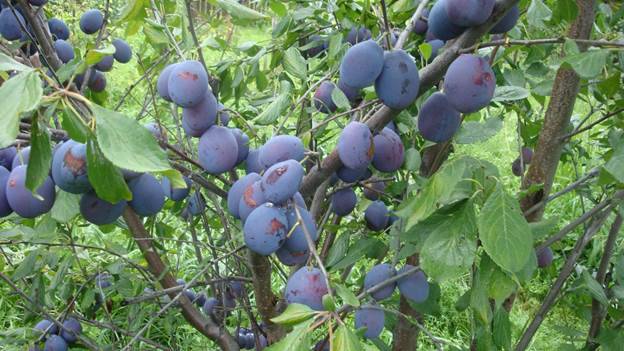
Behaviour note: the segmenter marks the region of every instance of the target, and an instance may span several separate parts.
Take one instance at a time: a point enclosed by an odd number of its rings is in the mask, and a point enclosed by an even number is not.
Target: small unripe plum
[[[157,90],[160,96],[164,99],[170,102],[172,101],[169,92],[169,88],[168,84],[171,73],[177,64],[169,64],[161,73],[157,81]]]
[[[396,110],[401,110],[406,108],[412,104],[416,99],[418,95],[420,81],[417,67],[413,58],[403,50],[393,50],[384,53],[384,64],[382,72],[375,81],[375,90],[378,96],[386,106]]]
[[[537,252],[537,256],[538,266],[540,268],[545,268],[551,265],[554,257],[552,249],[549,247],[545,247]]]
[[[288,280],[285,290],[285,298],[288,303],[297,303],[306,305],[311,308],[318,311],[323,310],[322,297],[328,293],[328,288],[326,284],[325,277],[321,270],[317,268],[302,267],[293,274]]]
[[[396,282],[401,295],[415,303],[421,303],[427,300],[429,293],[429,284],[426,275],[420,270],[401,278]],[[398,274],[406,272],[414,268],[415,267],[407,264],[399,270]]]
[[[75,57],[74,49],[71,44],[70,45],[67,41],[60,39],[59,39],[54,42],[54,47],[57,54],[57,55],[61,61],[61,62],[66,63],[74,59]]]
[[[431,9],[428,19],[428,30],[438,39],[446,41],[456,38],[464,32],[465,27],[459,26],[453,23],[448,16],[446,9],[446,0],[438,0]]]
[[[206,71],[201,63],[197,61],[185,61],[177,64],[169,74],[168,87],[168,93],[171,100],[179,106],[186,108],[196,106],[201,103],[209,90],[208,80],[208,76]]]
[[[345,84],[356,89],[360,89],[372,85],[382,72],[384,64],[384,57],[383,50],[374,40],[368,40],[359,43],[348,49],[342,60],[340,67],[340,79]]]
[[[366,275],[364,281],[364,289],[367,290],[391,278],[396,275],[396,271],[391,265],[387,264],[378,264],[371,269]],[[374,299],[378,301],[385,299],[391,296],[394,291],[396,286],[396,282],[392,282],[379,289],[371,294]]]
[[[356,329],[367,328],[366,332],[364,333],[364,337],[370,339],[374,339],[378,337],[383,330],[385,322],[385,316],[384,311],[374,306],[363,306],[355,311],[355,325]]]
[[[288,221],[284,212],[281,208],[275,206],[269,203],[267,203],[258,207],[251,212],[245,221],[243,232],[246,245],[250,250],[261,255],[267,256],[277,251],[283,244],[286,238],[288,225]]]
[[[112,41],[112,44],[115,48],[114,59],[121,63],[128,63],[132,58],[132,50],[129,44],[125,41],[117,38]]]
[[[48,26],[51,34],[53,35],[54,39],[68,40],[70,36],[70,31],[68,27],[65,22],[59,19],[55,18],[48,19]]]
[[[93,34],[97,32],[102,28],[104,21],[104,17],[101,11],[96,9],[92,9],[87,11],[81,16],[80,21],[80,29],[86,34]]]
[[[339,157],[343,164],[350,169],[362,169],[368,166],[372,161],[375,149],[373,141],[373,136],[368,126],[362,122],[352,121],[342,131],[338,140],[337,149]]]
[[[495,4],[495,0],[445,0],[445,10],[450,21],[457,26],[470,27],[476,26],[485,23],[492,13]]]
[[[164,205],[165,199],[165,195],[159,181],[152,175],[148,173],[145,173],[140,176],[131,180],[128,184],[128,186],[132,193],[132,200],[128,203],[136,212],[138,214],[145,217],[155,215],[161,210]]]
[[[344,189],[337,191],[332,195],[331,200],[331,208],[334,213],[339,216],[346,216],[351,213],[354,209],[357,203],[357,198],[354,190],[350,187]]]
[[[450,65],[446,73],[444,83],[444,92],[447,97],[450,104],[458,111],[464,113],[470,113],[475,112],[489,105],[493,97],[496,86],[496,79],[494,74],[487,59],[479,56],[468,54],[462,54]]]
[[[205,132],[200,139],[198,147],[199,158],[199,162],[206,171],[211,174],[218,174],[226,172],[235,167],[238,155],[238,145],[236,139],[228,128],[214,125]]]
[[[291,252],[304,252],[309,248],[306,236],[306,231],[313,243],[318,239],[317,226],[310,212],[303,208],[297,208],[296,211],[294,206],[286,210],[286,214],[288,222],[288,228],[287,232],[290,233],[285,242],[284,246]],[[301,217],[301,223],[298,218],[297,211]]]
[[[86,192],[81,198],[79,206],[81,215],[89,222],[96,225],[104,225],[114,223],[121,215],[127,203],[123,200],[115,204],[112,204],[105,200],[101,199],[93,192]]]
[[[63,322],[63,326],[60,334],[64,340],[71,344],[78,340],[78,336],[82,333],[82,327],[79,321],[74,318],[70,317]]]
[[[452,138],[459,128],[461,121],[461,114],[450,105],[446,95],[438,92],[429,97],[422,106],[418,116],[418,129],[424,139],[437,143],[446,142]]]
[[[294,160],[288,160],[274,164],[274,165],[267,169],[267,170],[262,177],[261,185],[265,195],[265,199],[270,202],[281,205],[294,196],[294,194],[298,191],[304,175],[304,170],[300,163]]]
[[[508,12],[490,31],[490,33],[495,34],[500,34],[505,33],[509,31],[514,28],[519,18],[520,14],[520,10],[518,5],[514,5]]]
[[[245,221],[251,212],[256,208],[266,202],[265,196],[261,184],[261,180],[258,180],[249,185],[244,188],[239,204],[239,208],[238,213],[241,220]]]
[[[313,99],[314,105],[319,112],[327,114],[335,112],[337,108],[332,98],[332,93],[336,87],[333,82],[327,81],[323,81],[319,86],[315,92]]]
[[[261,164],[266,168],[267,168],[279,162],[290,160],[302,161],[305,155],[305,151],[302,140],[296,136],[284,135],[277,135],[268,140],[259,150],[259,159]]]
[[[92,188],[87,175],[87,150],[86,145],[76,142],[72,140],[68,140],[62,144],[54,154],[52,162],[52,177],[56,185],[63,190],[75,194],[81,194],[88,191]]]
[[[42,199],[36,198],[26,186],[26,179],[27,165],[22,165],[14,168],[11,172],[8,180],[6,184],[6,196],[9,204],[13,211],[22,217],[27,218],[34,218],[50,211],[55,201],[55,186],[50,176],[46,177],[45,182],[35,191]]]
[[[402,166],[404,159],[404,146],[399,136],[389,128],[384,128],[379,134],[374,137],[374,143],[375,147],[374,152],[374,156],[371,164],[378,170],[382,172],[393,172],[397,170]]]
[[[244,192],[247,187],[248,186],[262,179],[258,173],[251,173],[236,181],[232,186],[228,192],[227,200],[228,210],[235,218],[239,218],[239,205]]]
[[[182,116],[182,124],[184,129],[187,134],[193,137],[200,137],[212,126],[216,124],[217,114],[217,101],[212,92],[208,90],[201,102],[197,105],[192,107],[184,108]]]
[[[381,201],[373,201],[368,207],[365,211],[365,218],[368,228],[375,231],[380,231],[386,229],[388,221],[388,214],[389,212],[385,204]]]

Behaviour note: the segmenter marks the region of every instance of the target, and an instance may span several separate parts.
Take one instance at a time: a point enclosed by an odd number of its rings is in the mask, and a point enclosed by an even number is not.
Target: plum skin
[[[34,218],[51,210],[55,200],[55,188],[53,180],[48,175],[43,184],[37,189],[36,193],[44,199],[40,200],[33,196],[31,191],[27,189],[25,183],[26,179],[27,165],[22,165],[14,168],[10,174],[6,186],[6,196],[9,204],[13,211],[24,218]]]
[[[276,207],[269,203],[266,203],[254,209],[249,215],[246,220],[243,228],[245,243],[249,249],[261,255],[267,256],[277,251],[283,244],[286,238],[288,225],[288,221],[283,209]]]
[[[306,305],[311,308],[318,311],[323,310],[322,297],[328,293],[328,288],[325,281],[325,277],[321,270],[317,268],[302,267],[293,274],[288,280],[285,290],[285,298],[288,303],[298,303]]]
[[[364,281],[364,289],[367,290],[391,278],[396,275],[396,271],[391,265],[387,264],[378,264],[371,269],[366,275]],[[370,294],[374,299],[378,301],[385,299],[391,296],[394,291],[396,287],[396,281],[388,284],[376,291]]]
[[[346,126],[341,133],[337,145],[338,155],[344,165],[351,169],[360,169],[369,165],[374,157],[374,150],[373,136],[368,126],[362,122],[353,121]]]

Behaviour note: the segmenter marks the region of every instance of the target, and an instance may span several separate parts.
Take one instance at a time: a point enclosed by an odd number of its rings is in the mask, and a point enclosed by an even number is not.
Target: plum
[[[384,57],[383,50],[374,40],[368,40],[355,45],[348,49],[341,62],[340,69],[340,80],[348,86],[357,89],[361,89],[372,85],[381,73],[384,66]]]
[[[169,64],[161,73],[157,81],[157,90],[160,96],[164,99],[170,102],[172,101],[169,92],[169,88],[168,84],[171,73],[177,64]]]
[[[416,34],[422,35],[426,33],[428,29],[428,23],[429,9],[424,9],[421,15],[414,24],[412,31]]]
[[[220,304],[219,300],[213,297],[208,297],[202,307],[202,311],[206,314],[212,316],[214,316],[215,313],[218,308],[220,308],[221,304]]]
[[[345,216],[351,213],[354,209],[357,203],[357,198],[353,188],[349,187],[344,189],[339,190],[334,193],[331,198],[331,208],[334,213],[339,216]]]
[[[43,319],[36,324],[34,328],[42,333],[44,333],[47,335],[53,335],[58,334],[58,330],[59,330],[57,325],[51,321],[47,319]]]
[[[416,99],[418,95],[420,83],[418,69],[413,58],[403,50],[393,50],[384,53],[384,64],[382,72],[375,81],[375,90],[378,96],[386,106],[396,110],[401,110],[406,108],[412,104]]]
[[[22,28],[26,28],[26,24],[24,19],[20,12],[7,7],[0,11],[0,34],[7,40],[12,41],[20,39],[24,35]]]
[[[66,41],[61,39],[57,39],[54,43],[54,48],[59,58],[63,63],[67,63],[75,58],[75,55],[73,46]]]
[[[261,186],[267,201],[280,205],[284,204],[289,199],[298,191],[304,175],[304,170],[300,163],[294,160],[288,160],[274,164],[274,165],[267,169],[267,170],[262,177]]]
[[[44,351],[67,351],[68,349],[68,345],[64,338],[58,335],[52,335],[46,340],[44,348]]]
[[[358,329],[363,328],[367,328],[363,336],[369,339],[373,339],[378,338],[383,330],[385,321],[385,316],[384,311],[374,306],[369,305],[365,305],[356,310],[355,315],[355,328]]]
[[[205,201],[200,192],[196,191],[189,197],[189,200],[186,209],[187,209],[190,215],[194,216],[198,215],[204,211],[206,204],[205,206]]]
[[[455,24],[450,19],[446,10],[446,4],[447,0],[438,0],[431,9],[428,19],[428,31],[432,33],[435,37],[435,38],[447,41],[455,38],[462,34],[466,28]],[[427,37],[427,41],[431,40]]]
[[[81,215],[89,222],[96,225],[104,225],[113,223],[121,216],[126,205],[125,201],[120,201],[115,204],[112,204],[105,200],[99,198],[95,192],[87,192],[81,197],[79,205]]]
[[[293,274],[288,280],[285,290],[285,298],[288,303],[297,303],[306,305],[311,308],[318,311],[323,310],[322,297],[328,293],[328,287],[325,280],[325,276],[319,268],[302,267]]]
[[[173,201],[182,201],[187,198],[190,193],[192,182],[188,177],[184,176],[183,178],[186,184],[186,188],[174,188],[173,185],[168,177],[163,177],[161,180],[161,185],[166,197],[170,198]]]
[[[373,201],[378,200],[384,192],[386,185],[384,181],[378,180],[373,180],[363,184],[362,188],[364,196],[368,199]]]
[[[360,170],[367,167],[372,162],[375,150],[373,140],[373,136],[368,126],[362,122],[352,121],[341,132],[337,145],[338,156],[344,165],[349,168],[355,170]]]
[[[90,90],[97,93],[100,92],[104,91],[107,85],[107,82],[106,77],[102,72],[95,70],[93,75],[93,78],[88,82],[88,86]]]
[[[309,251],[307,250],[292,252],[287,249],[284,244],[276,253],[277,257],[281,263],[287,266],[294,266],[301,265],[306,263],[309,257]]]
[[[27,165],[29,161],[30,152],[31,150],[30,146],[29,146],[22,149],[17,150],[17,152],[12,162],[11,169],[11,170],[18,166],[23,165]]]
[[[235,137],[228,128],[214,125],[205,132],[200,139],[198,147],[199,161],[205,171],[211,174],[219,174],[229,171],[235,167],[238,155],[238,144]]]
[[[373,173],[366,167],[355,169],[348,168],[343,166],[343,167],[339,168],[336,174],[338,178],[344,182],[348,183],[352,183],[363,180],[368,179]]]
[[[79,321],[72,317],[70,317],[63,322],[63,326],[60,334],[65,341],[70,344],[74,343],[78,340],[78,336],[82,333],[82,327]]]
[[[476,26],[485,23],[492,14],[496,0],[445,0],[445,10],[450,21],[457,26],[468,27]]]
[[[239,203],[239,207],[238,211],[239,217],[244,222],[246,219],[253,210],[266,202],[264,193],[261,186],[261,179],[250,184],[245,187]]]
[[[17,149],[12,146],[10,147],[0,149],[0,165],[10,171],[12,168],[13,161],[15,157],[17,154]]]
[[[158,180],[152,175],[148,173],[145,173],[140,176],[131,180],[128,184],[128,186],[132,193],[132,200],[128,203],[136,212],[138,214],[145,217],[155,215],[163,208],[165,200],[165,194]]]
[[[351,45],[355,45],[361,42],[368,40],[372,38],[372,34],[370,30],[368,28],[361,26],[355,26],[350,29],[350,30],[347,36],[347,40]]]
[[[219,103],[217,107],[218,113],[218,118],[221,126],[228,126],[229,122],[230,122],[231,118],[229,113],[223,104]]]
[[[446,73],[444,83],[444,92],[448,99],[448,102],[458,111],[464,113],[470,113],[478,111],[489,104],[493,97],[496,85],[496,79],[488,61],[486,58],[470,54],[463,54],[456,58],[449,67]]]
[[[365,276],[364,283],[364,289],[367,290],[391,278],[396,275],[396,271],[391,265],[387,264],[378,264],[371,269]],[[396,286],[396,282],[392,282],[370,294],[374,299],[378,301],[385,299],[391,296],[394,291]]]
[[[104,23],[104,16],[100,10],[92,9],[85,12],[81,17],[79,22],[80,28],[85,34],[93,34],[99,31],[102,27]]]
[[[361,99],[361,93],[360,89],[355,88],[351,87],[346,84],[341,80],[339,80],[337,85],[340,90],[344,93],[347,98],[352,104],[352,105]]]
[[[41,197],[37,199],[26,186],[26,179],[27,165],[22,165],[13,168],[6,183],[6,197],[10,206],[15,213],[25,218],[34,218],[50,211],[55,201],[55,187],[51,177],[47,176],[43,183],[35,192]]]
[[[545,247],[536,252],[537,256],[538,267],[541,268],[545,268],[551,265],[554,257],[552,249],[549,247]]]
[[[228,192],[227,201],[228,210],[232,216],[239,219],[239,205],[244,192],[247,187],[248,186],[262,179],[258,173],[250,173],[236,181],[232,186]]]
[[[515,176],[520,177],[523,175],[525,170],[526,170],[526,166],[522,165],[520,158],[519,157],[515,159],[512,164],[512,172]]]
[[[86,145],[76,142],[72,140],[68,140],[62,144],[54,154],[52,164],[52,177],[56,185],[63,190],[75,194],[82,194],[88,191],[92,188],[87,175],[87,150]]]
[[[12,208],[10,206],[6,196],[6,188],[10,175],[10,171],[4,167],[0,165],[0,218],[5,217],[9,215],[13,212]]]
[[[336,87],[335,84],[329,81],[323,81],[318,87],[314,95],[313,101],[315,106],[318,111],[322,113],[329,114],[335,112],[337,108],[332,98],[332,93]]]
[[[404,159],[404,146],[399,136],[389,128],[384,128],[379,134],[374,137],[374,146],[375,144],[374,154],[372,162],[373,167],[382,172],[393,172],[397,170],[402,166]]]
[[[398,288],[401,295],[415,303],[421,303],[427,300],[429,293],[429,284],[426,276],[423,271],[419,270],[398,280],[397,283]],[[414,268],[412,265],[407,264],[399,270],[398,274],[406,272]]]
[[[102,72],[109,72],[113,69],[114,61],[114,57],[111,55],[107,55],[102,58],[95,66],[96,69]]]
[[[286,209],[286,214],[288,222],[288,226],[287,233],[290,233],[285,242],[283,247],[287,248],[289,252],[304,252],[309,249],[309,248],[306,236],[306,231],[314,243],[318,238],[317,226],[310,212],[303,208],[297,208],[296,211],[294,206]],[[299,221],[298,211],[301,217],[301,224]]]
[[[389,212],[385,204],[381,201],[377,200],[372,202],[365,211],[365,220],[369,229],[376,231],[380,231],[386,229],[388,221],[388,214]]]
[[[277,251],[283,244],[286,238],[288,225],[288,221],[283,209],[277,207],[270,203],[266,203],[254,209],[249,215],[245,221],[243,230],[245,243],[250,250],[261,255],[267,256]]]
[[[231,128],[230,130],[236,139],[238,147],[238,154],[237,158],[236,165],[238,165],[247,159],[249,151],[249,136],[241,130],[237,128]]]
[[[217,114],[217,101],[212,92],[207,91],[202,101],[197,105],[192,107],[184,108],[182,116],[182,124],[184,129],[187,134],[193,137],[200,137],[212,126],[216,124]]]
[[[520,10],[518,5],[514,5],[507,13],[490,31],[491,34],[502,34],[507,32],[514,28],[519,18],[520,14]]]
[[[208,75],[202,64],[198,61],[193,60],[189,60],[177,64],[169,74],[168,85],[168,93],[171,100],[179,106],[187,108],[199,105],[203,100],[209,90],[208,79]]]
[[[431,61],[436,58],[441,48],[444,47],[445,43],[444,41],[438,39],[434,39],[432,40],[427,42],[431,47],[431,54],[429,60],[430,61]]]
[[[418,129],[424,139],[437,143],[446,142],[452,138],[459,128],[461,121],[461,114],[450,105],[446,95],[438,92],[429,97],[422,106],[418,116]]]
[[[106,273],[101,273],[97,275],[96,274],[95,280],[97,289],[103,289],[101,290],[108,288],[112,286],[112,282],[111,281],[112,277],[110,274]]]
[[[307,40],[306,47],[310,47],[304,51],[304,55],[309,58],[310,57],[315,57],[326,51],[328,46],[327,42],[319,35],[315,34],[310,36]]]
[[[114,59],[120,63],[128,63],[132,58],[132,49],[129,44],[125,41],[121,39],[117,38],[112,41],[112,44],[115,48]]]
[[[305,155],[305,151],[302,140],[296,136],[284,135],[277,135],[268,140],[259,150],[259,156],[260,164],[267,168],[279,162],[290,160],[302,161]]]
[[[250,149],[246,159],[246,170],[247,174],[254,173],[263,173],[261,172],[265,169],[263,166],[260,162],[259,157],[259,153],[260,153],[258,149]]]

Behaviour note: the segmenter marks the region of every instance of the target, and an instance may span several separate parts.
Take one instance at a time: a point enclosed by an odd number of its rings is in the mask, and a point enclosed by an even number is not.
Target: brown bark
[[[271,264],[267,257],[260,255],[248,250],[248,256],[252,274],[255,299],[258,312],[263,322],[265,323],[267,336],[270,343],[277,341],[284,337],[286,333],[283,327],[270,321],[270,319],[278,315],[277,305],[278,299],[273,292],[271,288]]]

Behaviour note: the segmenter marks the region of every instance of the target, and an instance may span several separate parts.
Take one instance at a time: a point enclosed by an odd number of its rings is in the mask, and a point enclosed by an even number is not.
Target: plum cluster
[[[256,349],[256,337],[252,330],[244,327],[238,328],[237,337],[237,343],[241,349],[254,350]],[[268,342],[266,337],[262,334],[258,334],[258,341],[259,349],[262,350],[268,346]]]
[[[37,351],[41,350],[50,351],[67,351],[70,345],[75,344],[82,331],[82,326],[78,320],[72,317],[69,317],[63,321],[61,328],[52,321],[44,318],[35,325],[34,330],[41,334],[38,340],[45,344],[42,349],[39,341],[29,349],[32,351]]]

